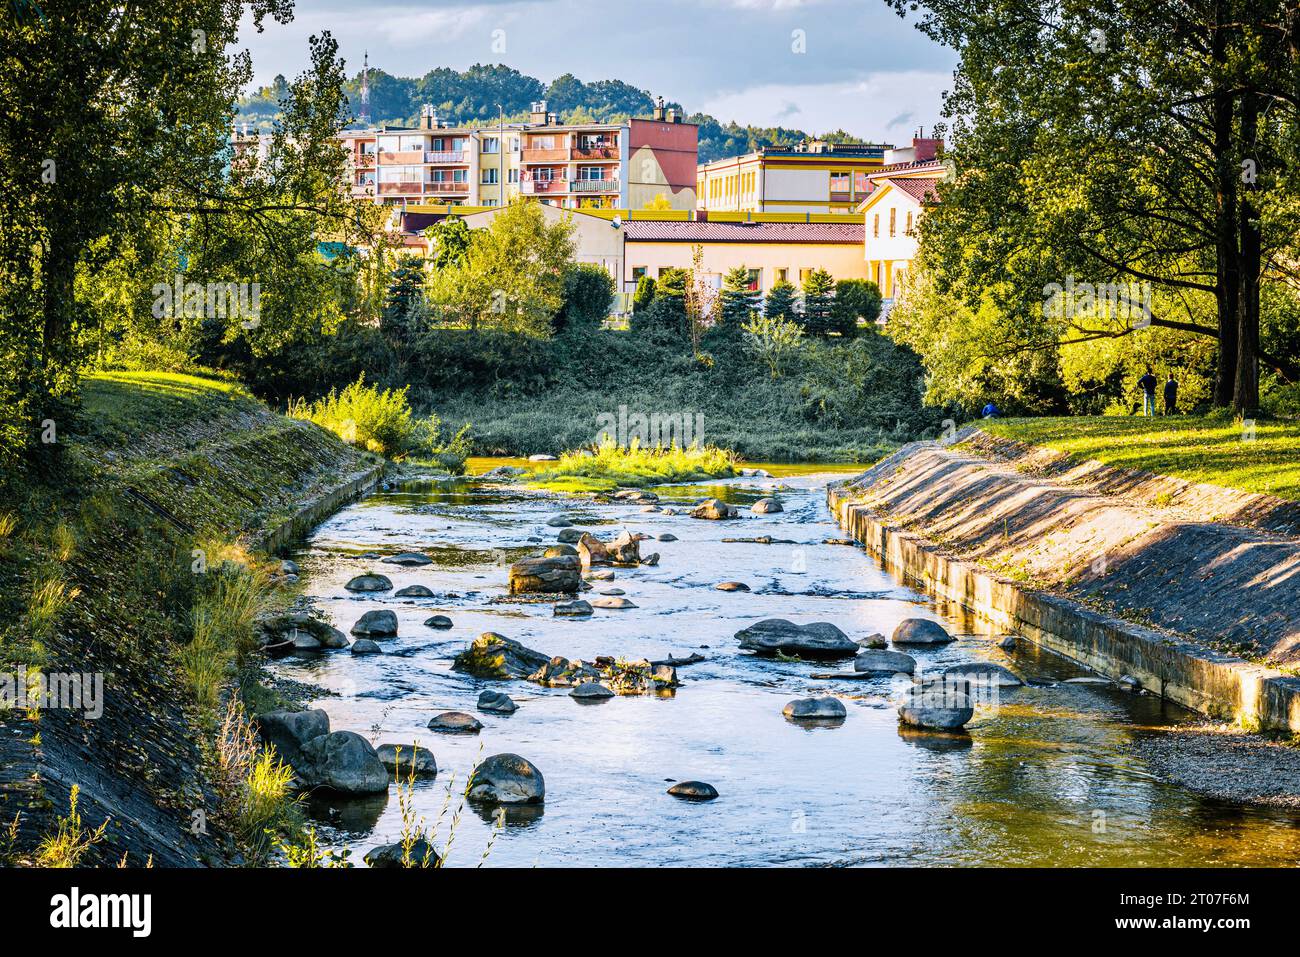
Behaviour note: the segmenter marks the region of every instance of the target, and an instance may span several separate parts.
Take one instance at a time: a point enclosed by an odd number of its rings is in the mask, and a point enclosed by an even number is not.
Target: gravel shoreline
[[[1157,729],[1134,740],[1133,748],[1157,777],[1206,796],[1234,803],[1300,810],[1300,747],[1288,740],[1244,732],[1233,726],[1207,723],[1199,725]]]

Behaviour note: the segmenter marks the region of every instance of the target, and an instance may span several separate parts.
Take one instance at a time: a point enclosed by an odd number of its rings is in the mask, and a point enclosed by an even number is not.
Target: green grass
[[[218,426],[236,427],[242,418],[264,412],[263,407],[239,384],[224,379],[163,372],[118,372],[91,373],[82,380],[82,407],[78,430],[82,438],[95,444],[108,447],[128,445],[178,429],[192,428],[197,420]]]
[[[733,453],[712,446],[680,448],[642,448],[634,441],[629,448],[605,443],[588,450],[566,452],[557,462],[539,469],[526,479],[528,484],[563,492],[606,491],[621,487],[636,487],[728,477],[736,475],[736,462]]]
[[[1194,417],[1104,417],[1021,418],[978,423],[990,434],[1064,452],[1077,460],[1093,459],[1110,466],[1137,469],[1203,483],[1300,501],[1300,424],[1258,421],[1254,426],[1254,439],[1250,439],[1240,423]]]

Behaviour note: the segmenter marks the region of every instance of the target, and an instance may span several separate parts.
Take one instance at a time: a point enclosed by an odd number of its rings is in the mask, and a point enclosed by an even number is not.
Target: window
[[[536,150],[547,150],[555,148],[553,136],[536,136],[531,138],[529,144],[529,148]]]
[[[839,193],[843,194],[851,192],[851,173],[843,171],[835,171],[830,174],[830,189],[831,193]]]
[[[906,215],[905,226],[905,236],[913,236],[913,215],[911,211],[908,211]]]
[[[890,209],[889,235],[891,238],[896,236],[896,218],[897,208],[895,207]]]
[[[643,266],[634,266],[632,269],[632,279],[637,282],[647,274],[647,267]]]
[[[459,183],[468,183],[468,169],[457,169],[453,171],[453,181]]]
[[[578,179],[581,181],[599,181],[605,179],[605,171],[603,167],[595,166],[584,166],[578,168]]]
[[[482,147],[481,152],[487,154],[496,154],[500,152],[500,142],[497,136],[485,137],[482,140]]]
[[[880,217],[878,213],[874,215],[873,224],[873,238],[879,238],[880,230]]]
[[[746,289],[752,292],[756,292],[761,290],[761,271],[757,269],[748,269],[748,279]]]
[[[545,167],[536,170],[534,173],[534,177],[537,181],[544,182],[551,182],[554,177],[554,170],[549,167]]]
[[[812,267],[802,267],[799,271],[800,283],[801,285],[806,282],[813,271]]]
[[[499,183],[499,170],[495,167],[482,168],[482,184],[489,185],[495,185]]]
[[[519,182],[519,170],[516,168],[512,168],[508,170],[507,181],[513,185]]]
[[[778,282],[784,282],[788,281],[788,276],[789,272],[788,268],[778,268],[774,270],[775,276],[775,280]]]

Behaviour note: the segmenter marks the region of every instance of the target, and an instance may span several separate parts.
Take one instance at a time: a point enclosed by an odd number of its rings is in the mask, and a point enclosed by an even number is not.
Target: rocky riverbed
[[[311,706],[326,713],[331,734],[354,733],[373,746],[419,744],[429,755],[412,793],[415,810],[432,825],[449,798],[457,806],[472,768],[490,758],[459,823],[449,865],[476,865],[506,809],[488,863],[520,866],[854,864],[1283,864],[1300,855],[1300,817],[1291,809],[1236,809],[1160,780],[1131,745],[1150,728],[1188,725],[1190,716],[1158,699],[1094,679],[1072,664],[941,609],[881,571],[861,550],[844,544],[824,505],[826,474],[754,476],[603,501],[538,493],[504,481],[411,482],[378,492],[326,521],[294,556],[315,606],[349,641],[374,641],[379,653],[303,647],[269,665],[275,675],[327,689]],[[402,824],[395,787],[350,798],[318,789],[309,805],[329,845],[353,849],[353,860],[399,839]],[[563,562],[525,567],[548,587],[572,584],[564,544],[579,556],[579,591],[510,594],[510,567],[546,555]],[[363,751],[347,734],[310,750],[322,763]],[[595,539],[614,550],[614,561],[592,561]],[[449,813],[434,843],[439,853],[448,835]]]

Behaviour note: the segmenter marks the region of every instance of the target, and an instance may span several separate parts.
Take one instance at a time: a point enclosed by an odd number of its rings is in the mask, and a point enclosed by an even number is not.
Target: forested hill
[[[507,66],[477,64],[462,72],[441,66],[417,78],[394,76],[372,66],[369,73],[371,123],[416,126],[422,104],[433,104],[441,118],[458,123],[496,122],[503,107],[507,121],[525,121],[532,102],[544,99],[563,122],[602,122],[649,116],[655,103],[650,93],[615,79],[585,83],[568,73],[553,80],[549,85]],[[687,121],[699,125],[699,157],[702,162],[749,152],[763,146],[791,145],[810,136],[806,131],[782,127],[764,128],[721,122],[708,114],[687,114]],[[277,76],[274,82],[241,101],[237,120],[261,130],[270,129],[288,87],[284,76]],[[360,113],[360,72],[345,83],[353,117]],[[837,142],[861,141],[841,130],[822,132],[824,138]]]

